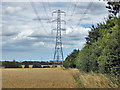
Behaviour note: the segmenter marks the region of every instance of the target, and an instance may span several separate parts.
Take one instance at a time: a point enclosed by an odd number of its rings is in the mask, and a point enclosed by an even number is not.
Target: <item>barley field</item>
[[[20,68],[22,69],[2,69],[2,88],[75,88],[76,86],[75,81],[72,75],[69,71],[70,70],[64,70],[61,68],[22,68],[24,69]]]
[[[2,69],[2,88],[118,88],[118,85],[114,84],[116,83],[111,82],[111,80],[104,75],[103,74],[89,73],[79,72],[79,70],[77,69],[67,69],[67,70],[60,67],[56,68],[28,68],[10,69]]]

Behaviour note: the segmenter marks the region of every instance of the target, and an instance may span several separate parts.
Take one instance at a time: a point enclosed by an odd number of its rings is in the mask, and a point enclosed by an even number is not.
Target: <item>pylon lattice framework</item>
[[[63,61],[64,60],[63,53],[62,45],[61,34],[61,29],[62,31],[61,26],[61,22],[64,22],[67,23],[63,20],[61,20],[61,13],[64,13],[65,16],[65,12],[64,12],[60,10],[56,10],[58,11],[54,11],[52,14],[52,17],[55,12],[57,15],[57,19],[55,20],[53,20],[53,22],[57,22],[57,29],[53,29],[56,30],[57,30],[56,38],[56,42],[54,56],[54,61],[58,61],[56,62]],[[61,56],[61,61],[60,59]]]

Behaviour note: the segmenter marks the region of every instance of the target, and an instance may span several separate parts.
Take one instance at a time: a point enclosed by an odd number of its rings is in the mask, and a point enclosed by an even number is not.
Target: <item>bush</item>
[[[5,66],[5,68],[23,68],[20,66]]]
[[[43,66],[43,68],[50,68],[50,66]]]
[[[35,63],[34,65],[33,63],[33,68],[42,68],[41,64],[37,63]]]
[[[56,68],[57,66],[58,65],[53,65],[52,68]]]
[[[15,62],[4,62],[2,65],[3,67],[8,68],[22,68],[21,64],[17,62],[13,61]]]
[[[29,68],[29,65],[25,65],[24,69],[25,68]]]
[[[86,39],[86,43],[82,50],[80,52],[76,59],[76,62],[77,68],[81,70],[81,71],[90,72],[90,71],[103,73],[108,74],[115,75],[119,76],[120,70],[119,71],[120,67],[120,44],[119,46],[120,40],[119,41],[120,35],[120,27],[119,23],[120,21],[120,17],[118,18],[117,18],[109,20],[105,23],[98,24],[98,26],[92,26],[91,31],[89,31],[89,34],[87,38]],[[65,65],[67,66],[66,62]]]
[[[67,60],[63,62],[63,67],[68,68],[69,68],[69,60],[68,62]]]
[[[74,49],[74,51],[69,55],[67,57],[63,63],[63,66],[66,68],[76,68],[76,59],[80,51],[79,52],[79,48],[78,50]]]

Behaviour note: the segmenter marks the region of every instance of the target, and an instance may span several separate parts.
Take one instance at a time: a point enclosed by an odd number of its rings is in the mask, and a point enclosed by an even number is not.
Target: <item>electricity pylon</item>
[[[54,11],[52,14],[52,17],[55,12],[57,14],[57,18],[51,22],[57,22],[57,28],[52,30],[56,30],[57,31],[56,38],[56,42],[54,56],[54,61],[60,62],[61,60],[63,62],[64,59],[63,54],[62,44],[61,35],[61,29],[62,31],[61,26],[61,22],[67,23],[63,20],[61,20],[61,14],[63,13],[65,16],[65,12],[64,12],[60,10],[56,10],[58,11]]]

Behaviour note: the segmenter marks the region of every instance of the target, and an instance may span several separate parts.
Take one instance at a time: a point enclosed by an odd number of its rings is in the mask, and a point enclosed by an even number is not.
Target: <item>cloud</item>
[[[2,35],[3,36],[9,36],[7,37],[12,36],[14,36],[18,34],[19,32],[15,30],[13,31],[14,26],[13,28],[13,26],[9,26],[7,27],[3,26],[2,30],[3,28]]]
[[[2,17],[2,25],[0,24],[3,30],[2,31],[2,37],[3,43],[2,41],[4,55],[5,54],[9,51],[14,53],[13,55],[13,57],[15,53],[14,52],[19,52],[20,50],[20,53],[26,52],[26,56],[28,53],[32,53],[29,55],[32,55],[37,52],[38,53],[42,56],[44,51],[44,53],[49,53],[50,58],[53,55],[51,55],[54,49],[56,40],[56,31],[52,31],[53,28],[56,28],[56,23],[51,24],[51,21],[57,17],[55,15],[53,19],[52,16],[52,11],[55,11],[59,9],[66,12],[66,18],[62,16],[61,17],[66,20],[66,30],[62,31],[62,37],[63,49],[66,49],[67,51],[70,49],[79,48],[80,50],[83,46],[85,42],[85,38],[88,34],[88,31],[90,31],[90,29],[88,26],[92,25],[90,24],[95,24],[99,22],[103,22],[105,17],[107,16],[107,10],[103,7],[107,4],[103,3],[94,2],[93,4],[88,10],[85,15],[83,14],[87,7],[90,3],[88,2],[82,3],[84,2],[77,3],[77,7],[76,8],[73,12],[75,3],[71,2],[73,3],[61,3],[55,2],[57,3],[38,3],[34,3],[35,5],[35,7],[41,20],[42,21],[36,20],[37,18],[36,14],[35,14],[33,9],[30,4],[30,3],[27,2],[21,3],[10,2],[12,3],[3,3],[3,9],[4,9]],[[43,7],[43,4],[45,4],[44,5],[46,9],[46,13]],[[85,27],[84,26],[84,25],[88,25],[87,28]],[[69,5],[69,9],[68,11],[68,7]],[[64,25],[63,28],[65,28]],[[47,16],[46,14],[47,12]]]
[[[32,34],[33,31],[30,30],[26,31],[28,30],[21,32],[16,36],[12,39],[16,40],[17,38],[17,40],[26,39],[35,39],[33,38],[29,38],[28,36]]]
[[[78,47],[76,46],[80,47],[85,43],[81,43],[81,42],[85,42],[85,38],[88,34],[88,31],[90,31],[90,28],[79,27],[79,28],[72,27],[67,29],[66,30],[67,33],[63,35],[63,39],[62,37],[63,41],[63,44],[65,48],[66,48],[70,47],[68,48],[73,47]]]
[[[72,25],[72,23],[77,24],[96,24],[96,23],[104,21],[104,17],[106,17],[109,15],[107,14],[108,12],[106,8],[105,9],[106,3],[100,2],[93,2],[91,5],[91,2],[79,2],[78,4],[77,2],[76,9],[74,12],[72,8],[70,8],[73,13],[72,17],[70,19],[71,13],[70,11],[68,14],[69,25]],[[74,6],[74,3],[73,4]],[[85,13],[87,14],[84,14]]]
[[[43,46],[44,44],[44,42],[36,42],[38,43],[34,43],[33,46]]]
[[[17,12],[22,10],[22,8],[20,7],[14,7],[8,6],[9,7],[6,7],[5,11],[8,13],[12,13],[10,14],[14,13],[18,13]]]

